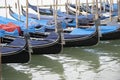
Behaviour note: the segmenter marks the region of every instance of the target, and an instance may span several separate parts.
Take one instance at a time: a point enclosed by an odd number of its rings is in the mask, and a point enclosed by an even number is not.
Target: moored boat
[[[33,50],[33,54],[55,54],[60,53],[62,49],[61,38],[59,34],[55,32],[50,33],[46,35],[45,33],[34,32],[30,32],[28,31],[31,37],[32,36],[31,38],[30,36],[30,43]],[[16,22],[10,19],[7,20],[7,18],[1,17],[0,21],[2,22],[0,23],[4,22],[2,23],[7,23],[13,21],[11,22]],[[7,25],[10,29],[12,27],[8,25]],[[18,26],[20,25],[14,24],[12,26],[14,25],[15,27],[15,25]],[[25,32],[24,30],[23,33]]]
[[[101,35],[100,40],[109,40],[120,39],[119,34],[120,36],[120,29],[119,25],[113,25],[115,26],[111,25],[112,26],[105,24],[107,25],[102,25],[104,26],[100,25],[99,28],[101,29],[99,29],[102,36]],[[86,30],[89,31],[94,31],[95,30],[95,26],[91,26],[93,27],[87,28],[87,26],[85,32]],[[82,35],[84,35],[80,33],[84,32],[83,28],[82,30],[80,29],[76,29],[79,30],[81,31],[79,32],[77,32],[77,34]],[[14,18],[18,18],[18,16],[15,16],[11,14]],[[74,35],[71,35],[67,34],[67,35],[72,36]],[[76,33],[74,34],[76,37]],[[66,39],[65,37],[64,39]],[[12,11],[12,13],[13,13],[13,12]],[[14,12],[14,14],[15,14],[15,13]],[[22,17],[23,17],[23,16],[22,15]],[[81,27],[82,27],[82,26],[81,25]],[[110,37],[110,35],[111,35],[111,36]],[[72,38],[72,37],[71,36],[71,38]]]
[[[99,37],[97,28],[96,27],[93,31],[89,31],[82,29],[76,29],[80,31],[78,33],[80,34],[76,34],[70,33],[72,34],[68,33],[64,33],[64,35],[63,33],[65,42],[64,46],[67,47],[73,47],[78,46],[76,47],[85,46],[91,46],[97,44],[98,40],[99,42]],[[18,19],[17,14],[12,11],[11,13],[10,11],[10,16],[11,14],[14,19],[15,17],[17,21]],[[21,19],[23,17],[21,14]],[[22,19],[23,21],[25,20],[23,19]]]
[[[2,35],[4,35],[4,31],[2,30],[0,30],[0,34],[1,38],[0,41],[1,39],[0,47],[0,51],[2,63],[25,63],[29,62],[31,58],[31,54],[28,50],[29,46],[28,48],[27,38],[20,38],[16,37],[16,39],[14,36],[14,40],[12,36],[9,36],[9,38],[4,36]]]

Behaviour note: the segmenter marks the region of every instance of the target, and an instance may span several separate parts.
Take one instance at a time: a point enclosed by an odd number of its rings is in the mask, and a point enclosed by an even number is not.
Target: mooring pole
[[[39,4],[38,0],[37,1],[37,10],[38,20],[40,20],[40,14],[39,9],[39,5],[38,2]]]
[[[100,25],[100,21],[98,13],[98,0],[96,0],[96,12],[95,16],[96,14],[95,21],[95,25],[98,31],[99,31],[98,36],[99,34],[99,41],[101,36],[102,36],[101,31],[99,25]]]
[[[28,30],[28,0],[26,0],[26,27]]]
[[[77,7],[78,5],[78,16],[80,13],[80,0],[78,0],[77,5],[78,3]]]
[[[67,0],[66,5],[68,6],[69,5],[68,0]],[[66,8],[66,12],[68,15],[68,8]]]
[[[96,0],[96,14],[95,19],[97,20],[99,15],[98,14],[98,0]]]
[[[92,0],[92,12],[90,13],[94,14],[94,8],[95,0]]]
[[[118,22],[120,22],[120,0],[117,0],[118,6]]]
[[[41,5],[43,5],[43,0],[41,0]]]
[[[101,10],[102,6],[102,1],[100,0],[100,13],[102,12],[102,8]]]
[[[110,21],[112,21],[112,1],[110,0]]]
[[[53,0],[53,11],[54,21],[55,19],[55,0]]]
[[[78,28],[78,1],[76,0],[76,28]]]
[[[56,32],[58,32],[58,27],[57,14],[58,4],[58,0],[56,0],[55,3],[55,15],[54,13],[55,17],[55,28],[56,26],[55,31]]]
[[[8,17],[7,12],[7,1],[5,0],[5,6],[6,18]]]
[[[19,0],[17,0],[18,6],[18,13],[19,15],[18,18],[20,22],[20,4]]]
[[[88,18],[88,9],[89,7],[88,0],[86,0],[86,15]]]

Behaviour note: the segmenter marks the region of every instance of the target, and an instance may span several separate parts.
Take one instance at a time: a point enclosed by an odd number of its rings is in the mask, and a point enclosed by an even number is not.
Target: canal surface
[[[48,55],[32,55],[32,58],[30,62],[26,64],[10,64],[2,65],[2,74],[3,80],[120,80],[120,75],[119,77],[120,71],[120,40],[115,40],[113,41],[100,41],[99,44],[96,45],[91,47],[81,47],[65,48],[62,50],[64,51],[59,54],[53,55],[54,54]]]
[[[2,64],[2,79],[5,80],[120,80],[120,40],[114,40],[110,41],[100,41],[97,45],[88,47],[77,47],[67,48],[63,48],[63,50],[60,54],[42,55],[33,55],[31,56],[31,60],[29,63],[23,64]],[[1,16],[5,16],[5,10],[1,9],[0,10],[0,14]],[[11,5],[13,6],[15,0],[11,1],[8,0]],[[4,0],[3,0],[0,1],[2,7],[4,4]],[[31,0],[30,3],[36,4],[35,0]],[[25,1],[24,0],[20,0],[23,5],[25,5]],[[64,2],[66,1],[64,0],[60,0]],[[48,1],[46,0],[42,1],[45,3],[44,1]],[[8,13],[8,17],[10,17],[9,15]]]

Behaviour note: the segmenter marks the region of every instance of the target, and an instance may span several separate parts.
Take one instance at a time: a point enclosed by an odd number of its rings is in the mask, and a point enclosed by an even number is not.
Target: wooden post
[[[117,0],[118,4],[118,22],[120,22],[120,0]]]
[[[66,5],[70,4],[68,2],[68,0],[67,0]],[[68,15],[68,9],[67,7],[66,12]]]
[[[88,18],[88,11],[89,5],[88,4],[88,0],[86,0],[86,15]]]
[[[80,13],[80,0],[78,0],[78,16]]]
[[[112,7],[112,11],[114,11],[113,2],[113,0],[111,0]]]
[[[40,20],[40,15],[39,8],[38,4],[39,6],[38,1],[38,0],[37,1],[37,10],[38,20]]]
[[[98,0],[96,0],[96,12],[95,16],[96,14],[95,21],[95,25],[98,31],[99,31],[98,35],[99,33],[99,40],[102,35],[100,31],[100,26],[99,28],[100,22],[100,20],[98,14]]]
[[[41,0],[41,5],[43,5],[43,0]]]
[[[92,0],[92,14],[94,14],[94,8],[95,0]]]
[[[28,30],[28,0],[26,0],[26,27]]]
[[[102,12],[102,8],[101,10],[102,6],[102,0],[100,0],[100,13]]]
[[[55,20],[55,0],[53,0],[53,14]]]
[[[61,5],[61,0],[59,0],[59,4]],[[61,11],[61,6],[59,8]]]
[[[55,5],[54,4],[55,8],[55,14],[54,12],[55,18],[55,32],[58,32],[57,28],[58,28],[57,22],[58,24],[57,19],[57,12],[58,4],[58,0],[57,0],[53,2],[56,2],[54,3]]]
[[[5,6],[6,18],[8,17],[7,14],[7,1],[5,0]]]
[[[78,1],[76,0],[76,28],[78,28]]]
[[[112,21],[112,1],[110,0],[110,21]]]
[[[18,6],[18,13],[19,15],[18,18],[20,22],[20,5],[19,0],[17,0]]]
[[[100,18],[98,16],[98,0],[96,0],[96,14],[95,19],[96,19]]]
[[[30,53],[32,53],[33,52],[30,46],[30,42],[29,38],[30,36],[28,30],[28,0],[26,0],[26,26],[27,32],[24,33],[26,33],[25,36],[29,37],[27,39],[28,51]],[[27,34],[27,35],[26,36],[26,34]]]

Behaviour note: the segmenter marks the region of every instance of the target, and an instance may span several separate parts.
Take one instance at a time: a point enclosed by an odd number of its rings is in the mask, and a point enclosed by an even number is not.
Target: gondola
[[[110,25],[105,24],[107,25],[102,26],[104,25],[98,26],[100,27],[100,31],[102,36],[101,35],[100,40],[111,40],[120,39],[119,35],[120,37],[120,28],[118,24],[117,26],[115,25],[116,26]],[[91,28],[96,28],[94,26],[90,28],[87,28],[87,30],[91,30]],[[79,31],[78,33],[80,33]],[[18,18],[18,17],[17,16],[17,18]]]
[[[66,11],[70,14],[74,14],[75,16],[76,12],[76,6],[74,4],[70,4],[66,3],[65,6]],[[83,10],[85,9],[81,6],[78,8],[80,8],[79,11],[80,9],[79,14],[81,15],[82,14],[86,14],[87,13],[88,14],[89,16],[89,11],[88,13],[85,11],[87,10]]]
[[[87,8],[89,9],[87,11],[85,6],[80,6],[80,10],[79,8],[80,12],[79,14],[83,14],[87,16],[87,17],[91,17],[95,15],[92,15],[92,11],[91,8]],[[70,14],[75,15],[76,13],[76,6],[73,4],[67,4],[66,2],[65,7],[66,11]],[[98,17],[102,20],[110,17],[105,15],[109,14],[108,15],[110,14],[108,13],[106,14],[101,14],[103,15]],[[91,23],[93,20],[92,18]],[[99,15],[101,15],[100,12]]]
[[[68,12],[70,14],[74,14],[75,16],[76,12],[76,6],[73,4],[67,4],[66,3],[65,8]],[[86,6],[82,5],[82,7],[81,5],[79,11],[80,9],[80,13],[87,13],[88,14],[87,17],[88,17],[92,16],[89,14],[92,14],[92,9],[90,8],[89,7],[87,11],[86,8],[87,10]],[[102,20],[110,17],[111,14],[108,12],[99,12],[99,18]],[[112,12],[112,16],[117,16],[118,13],[116,12]]]
[[[69,17],[67,15],[66,17],[58,17],[58,21],[61,21],[61,23],[63,28],[66,28],[66,27],[75,27],[76,25],[75,19]],[[50,22],[48,24],[52,24],[52,22],[53,20],[51,16],[45,15],[44,16],[42,15],[40,16],[40,20],[42,20],[42,19],[50,20]],[[93,23],[90,23],[88,24],[88,21],[85,20],[85,21],[83,20],[83,21],[80,21],[79,25],[84,25],[85,26],[87,25],[88,26],[89,25],[90,26],[90,25],[93,25]],[[32,13],[28,13],[29,18],[38,19],[38,16]],[[22,10],[21,10],[23,15],[26,16],[26,12],[21,5],[21,8]],[[13,13],[10,8],[11,13]],[[15,19],[16,17],[14,16]],[[83,23],[81,24],[81,22]],[[65,27],[65,26],[67,26]],[[17,19],[18,19],[18,18]],[[50,20],[51,19],[51,20]],[[51,20],[52,20],[52,21]],[[92,22],[92,21],[91,21]],[[64,26],[64,27],[63,27]]]
[[[61,38],[59,34],[60,33],[53,32],[49,33],[49,34],[37,32],[29,32],[30,38],[30,43],[33,50],[33,54],[55,54],[60,53],[62,49]],[[4,23],[8,23],[12,21],[13,22],[17,22],[10,19],[7,20],[7,18],[1,17],[0,20],[1,24],[3,22]],[[16,25],[19,26],[18,24],[12,24],[13,27],[13,25],[16,26]],[[24,33],[20,34],[23,35],[23,34]],[[10,27],[9,24],[8,26]]]
[[[89,21],[89,22],[93,22],[94,18],[95,15],[88,12],[86,12],[86,11],[81,5],[79,11],[79,16],[84,15],[82,16],[86,16]],[[65,7],[65,8],[68,13],[68,14],[75,15],[76,15],[76,6],[72,4],[67,4],[66,2]]]
[[[6,37],[2,35],[5,35],[4,30],[0,30],[0,43],[1,41],[0,46],[0,52],[1,56],[2,64],[9,63],[28,63],[30,61],[31,57],[31,53],[29,53],[28,48],[27,38],[21,38],[15,37],[13,38],[12,36],[8,36]]]
[[[96,29],[92,31],[88,31],[83,29],[77,29],[80,31],[77,33],[81,33],[77,35],[77,34],[68,33],[64,33],[64,35],[65,45],[63,46],[68,47],[73,47],[78,46],[76,47],[85,46],[91,46],[97,44],[99,40],[98,32],[97,27]],[[14,17],[15,18],[16,17],[17,18],[19,17],[12,15],[10,12],[10,16],[11,14],[13,18]],[[13,11],[12,12],[13,14]],[[15,13],[14,12],[14,14],[15,14]],[[22,15],[21,14],[21,16],[22,16]],[[87,34],[86,35],[86,33],[87,33]]]
[[[52,8],[48,9],[39,9],[39,13],[43,15],[53,15],[53,13],[54,13]],[[28,6],[37,12],[37,7],[32,5],[28,3]]]
[[[81,25],[88,24],[92,22],[93,22],[94,16],[95,15],[89,15],[91,16],[87,17],[83,15],[79,15],[78,18],[80,26]],[[59,9],[57,12],[57,16],[60,17],[66,17],[70,19],[74,19],[75,21],[76,16],[74,15],[67,14],[63,12],[62,13]],[[53,8],[52,10],[51,8],[52,12],[50,12],[49,9],[41,9],[43,10],[47,10],[45,11],[41,11],[40,7],[39,9],[39,13],[44,12],[44,14],[48,14],[49,11],[49,15],[50,14],[53,15]],[[35,11],[37,12],[37,6],[31,5],[29,2],[29,7]]]
[[[98,9],[99,11],[101,7],[101,11],[104,12],[109,12],[110,10],[110,4],[109,3],[101,2],[103,3],[99,3],[98,5],[102,5],[98,7]],[[112,12],[118,12],[118,4],[117,3],[113,3],[112,6],[113,7]],[[89,8],[88,12],[91,13],[92,11],[91,12],[92,6],[93,5],[88,5],[88,10]],[[83,7],[86,12],[87,7],[86,9],[86,4],[84,2],[81,6]],[[74,3],[73,6],[75,6]],[[94,4],[93,6],[95,6]]]
[[[54,19],[53,15],[40,15],[40,19],[43,20],[54,20]],[[58,17],[58,20],[63,21],[67,23],[72,22],[74,19],[67,17]],[[28,12],[28,16],[29,18],[38,19],[38,15],[37,14],[29,13]],[[26,12],[23,8],[23,6],[21,6],[21,10],[23,15],[26,16]]]

